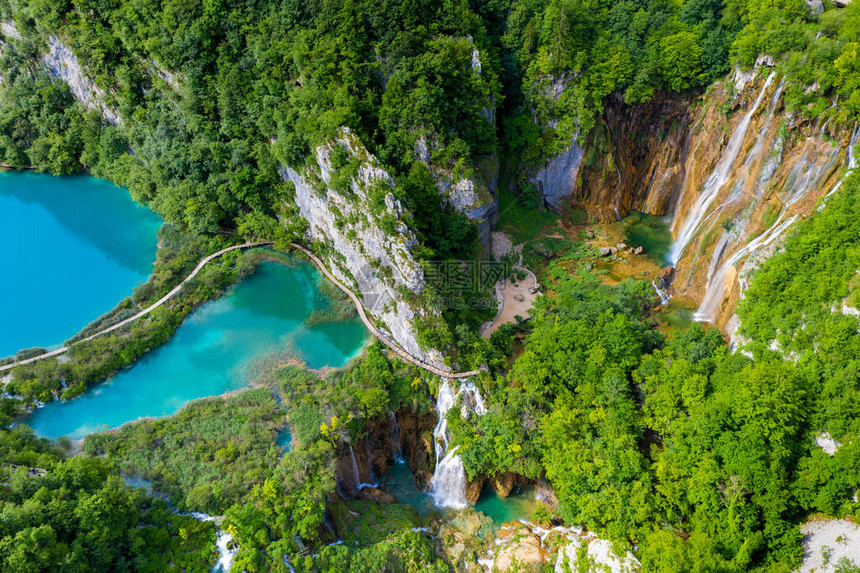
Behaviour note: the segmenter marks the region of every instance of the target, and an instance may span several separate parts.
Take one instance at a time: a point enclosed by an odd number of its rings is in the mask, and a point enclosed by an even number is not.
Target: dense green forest
[[[80,457],[64,458],[63,451],[25,429],[0,430],[0,474],[4,483],[0,490],[0,567],[4,571],[186,571],[206,569],[214,554],[211,538],[214,534],[213,525],[171,512],[164,501],[147,497],[143,492],[126,487],[120,477],[112,473],[103,460]],[[28,476],[29,467],[37,467],[46,471],[44,476]]]
[[[857,51],[860,28],[856,5],[815,14],[800,0],[773,3],[755,0],[665,2],[659,1],[483,1],[421,2],[301,1],[191,2],[178,1],[23,2],[5,0],[0,6],[5,18],[14,20],[25,39],[6,38],[15,49],[3,50],[0,66],[4,76],[0,129],[4,162],[62,173],[85,169],[123,184],[168,220],[200,233],[242,227],[252,233],[281,233],[271,218],[295,219],[283,202],[291,193],[279,176],[279,164],[301,165],[316,145],[348,126],[394,175],[409,177],[405,192],[419,219],[417,226],[433,227],[439,211],[422,208],[420,177],[414,173],[416,141],[429,137],[434,166],[470,173],[485,155],[499,154],[526,171],[589,132],[609,95],[619,92],[628,103],[645,101],[662,92],[700,88],[725,75],[733,64],[751,66],[760,53],[773,57],[793,81],[788,88],[791,105],[815,116],[829,106],[829,98],[839,93],[849,114],[858,113],[860,81]],[[105,125],[96,112],[75,101],[61,83],[51,82],[37,61],[53,33],[67,42],[123,121],[119,126]],[[424,240],[443,252],[454,231],[454,222],[442,236]]]
[[[471,258],[479,233],[464,215],[441,204],[433,173],[478,178],[486,161],[500,161],[514,219],[551,221],[523,184],[544,161],[594,130],[610,97],[635,105],[671,92],[697,93],[738,66],[748,69],[767,54],[786,78],[786,107],[797,116],[837,115],[846,122],[860,118],[860,2],[839,9],[826,0],[819,15],[802,0],[483,0],[410,1],[322,0],[0,0],[0,16],[14,22],[22,38],[6,35],[0,58],[0,163],[59,174],[85,171],[123,185],[166,220],[154,274],[131,298],[88,330],[119,320],[163,295],[205,254],[248,236],[284,245],[305,231],[281,166],[300,168],[315,160],[314,150],[347,126],[392,176],[394,193],[408,209],[423,259]],[[470,479],[509,473],[550,484],[559,502],[552,515],[543,507],[536,521],[582,525],[624,548],[634,549],[646,572],[791,571],[801,558],[799,524],[815,513],[860,520],[860,449],[857,308],[859,304],[860,177],[852,176],[822,209],[797,226],[780,251],[758,269],[739,308],[743,353],[729,348],[718,330],[697,326],[665,334],[654,321],[655,292],[650,282],[629,280],[610,287],[591,267],[596,253],[566,240],[540,261],[547,290],[528,320],[502,328],[488,341],[477,336],[478,312],[446,313],[449,329],[428,329],[463,368],[488,367],[475,381],[487,400],[487,414],[465,418],[454,408],[447,423]],[[234,254],[206,270],[172,306],[126,332],[73,347],[67,362],[47,361],[19,368],[0,401],[0,569],[7,571],[205,571],[214,558],[213,528],[173,510],[218,512],[239,546],[236,571],[450,571],[432,540],[419,530],[431,523],[409,506],[339,498],[334,469],[348,447],[366,440],[370,425],[398,410],[427,416],[440,380],[388,357],[376,342],[345,369],[324,375],[293,367],[280,368],[264,387],[194,403],[171,418],[139,421],[116,432],[88,436],[78,456],[67,443],[52,444],[13,424],[20,402],[74,397],[168,339],[192,309],[250,272],[261,253]],[[70,46],[121,121],[115,126],[77,98],[39,62],[57,38]],[[124,486],[120,473],[149,478],[170,503]],[[822,431],[842,444],[831,457],[814,444]],[[286,454],[275,444],[275,433],[288,424],[293,440]],[[417,156],[419,142],[429,146],[429,164]],[[44,476],[27,476],[30,466],[47,470]]]

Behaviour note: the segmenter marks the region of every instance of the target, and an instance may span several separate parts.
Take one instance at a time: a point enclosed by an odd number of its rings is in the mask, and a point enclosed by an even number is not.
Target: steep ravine
[[[785,83],[777,72],[765,67],[746,72],[736,71],[729,77],[711,86],[705,93],[688,99],[660,97],[647,104],[627,106],[615,100],[607,107],[602,120],[585,142],[574,187],[551,192],[566,194],[565,204],[583,209],[593,218],[606,223],[636,211],[668,217],[674,243],[669,263],[676,267],[672,289],[699,304],[695,319],[711,322],[730,332],[734,328],[733,312],[751,270],[779,247],[784,236],[796,221],[813,213],[823,196],[834,189],[846,171],[854,128],[838,118],[836,105],[812,122],[786,110],[784,101]]]

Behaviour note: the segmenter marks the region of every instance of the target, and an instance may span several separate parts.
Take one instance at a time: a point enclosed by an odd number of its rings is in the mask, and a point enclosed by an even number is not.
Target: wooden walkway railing
[[[367,315],[360,299],[328,270],[324,263],[309,250],[301,245],[293,243],[292,246],[310,258],[324,275],[350,298],[355,306],[361,319],[369,331],[381,342],[389,348],[398,356],[404,360],[427,371],[444,378],[467,378],[479,374],[482,370],[475,370],[464,372],[456,372],[446,371],[425,362],[408,353],[398,344],[390,339],[376,327]]]
[[[479,374],[482,370],[475,370],[464,372],[450,372],[429,364],[407,352],[398,344],[390,339],[376,327],[367,315],[360,299],[331,273],[320,259],[305,247],[296,243],[292,243],[293,247],[307,256],[325,276],[349,297],[355,306],[362,321],[370,332],[386,346],[402,359],[429,372],[444,378],[467,378]],[[201,260],[191,273],[180,283],[160,299],[150,306],[134,315],[74,343],[85,342],[119,329],[148,314],[165,303],[177,294],[187,282],[194,278],[206,264],[224,253],[235,250],[270,245],[270,241],[249,243],[228,247],[210,255]],[[33,357],[14,362],[0,367],[0,372],[10,370],[16,367],[59,355],[68,351],[70,345]]]
[[[210,255],[201,260],[189,275],[180,283],[160,299],[145,309],[132,316],[72,344],[89,341],[97,337],[114,331],[150,313],[176,295],[186,283],[196,276],[208,262],[229,251],[267,245],[272,244],[268,242],[258,242],[231,246]],[[71,345],[69,345],[34,357],[14,362],[0,367],[0,372],[33,362],[65,353]]]

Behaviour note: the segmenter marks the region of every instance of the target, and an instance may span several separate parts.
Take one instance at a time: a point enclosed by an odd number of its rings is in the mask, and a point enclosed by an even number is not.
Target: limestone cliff
[[[676,193],[682,182],[685,146],[689,125],[689,103],[681,96],[658,94],[650,103],[634,106],[625,105],[619,93],[609,101],[601,117],[582,143],[575,137],[564,151],[546,161],[533,179],[547,206],[559,212],[569,205],[582,209],[593,219],[604,222],[614,221],[634,210],[655,214],[665,213],[671,197]]]
[[[110,104],[111,94],[97,85],[87,73],[86,69],[75,55],[69,45],[57,35],[51,33],[47,39],[47,50],[41,60],[53,79],[66,83],[74,97],[89,109],[97,110],[106,121],[113,125],[121,125],[123,121],[115,107]],[[174,75],[154,62],[149,71],[151,78],[160,78],[164,85],[172,90],[179,90],[180,80]],[[14,42],[22,40],[22,35],[13,21],[0,22],[0,31],[7,41],[0,41],[0,48],[5,48],[11,42],[14,49]]]
[[[409,353],[427,362],[444,368],[439,351],[422,348],[417,339],[415,324],[419,318],[439,315],[422,296],[426,286],[423,269],[413,254],[418,242],[408,225],[409,215],[392,193],[393,180],[348,128],[342,128],[335,140],[319,145],[303,168],[283,167],[282,174],[295,185],[295,200],[301,215],[309,224],[307,239],[315,244],[317,254],[326,261],[331,272],[346,284],[362,299],[366,309],[382,330]]]
[[[447,168],[439,165],[433,158],[433,154],[438,148],[435,135],[420,135],[415,144],[415,159],[426,163],[431,171],[444,204],[450,205],[454,210],[465,215],[477,225],[479,234],[484,245],[489,248],[491,230],[497,219],[497,199],[495,193],[498,175],[498,160],[494,154],[479,158],[475,168],[464,169],[459,167]]]
[[[86,76],[84,70],[70,48],[56,36],[51,34],[48,41],[48,50],[43,59],[53,78],[61,80],[68,84],[73,96],[89,108],[98,110],[107,122],[117,126],[121,121],[117,112],[105,103],[105,92]]]
[[[784,108],[784,83],[773,69],[763,67],[745,72],[739,72],[711,86],[705,93],[685,100],[680,97],[659,97],[647,104],[628,106],[613,100],[585,145],[584,158],[578,172],[578,184],[570,199],[600,221],[611,221],[634,210],[669,217],[674,243],[670,263],[676,267],[673,289],[701,304],[695,318],[726,327],[751,270],[778,247],[783,237],[796,221],[809,215],[841,178],[849,155],[852,127],[845,123],[835,105],[812,122]]]

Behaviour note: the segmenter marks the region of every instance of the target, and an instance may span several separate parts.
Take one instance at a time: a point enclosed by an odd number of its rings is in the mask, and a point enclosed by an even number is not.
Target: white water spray
[[[781,237],[784,232],[795,222],[798,216],[794,215],[782,221],[786,212],[784,209],[777,221],[766,231],[742,247],[724,262],[709,280],[705,295],[698,309],[694,314],[694,320],[702,322],[711,322],[715,320],[726,289],[725,279],[728,269],[733,267],[745,257],[752,254],[761,248],[769,245]]]
[[[465,472],[461,458],[456,453],[459,448],[454,446],[436,466],[433,479],[433,497],[435,505],[456,509],[464,509],[468,504],[466,497],[466,479]]]
[[[683,219],[670,255],[670,260],[673,266],[677,265],[686,247],[699,228],[709,209],[719,192],[730,178],[731,171],[738,156],[752,118],[762,101],[775,76],[775,72],[771,72],[766,81],[752,107],[745,115],[731,135],[727,146],[715,168],[704,184],[701,192],[688,215]]]
[[[373,483],[365,483],[361,482],[357,462],[352,445],[350,445],[349,448],[350,455],[352,468],[354,477],[354,487],[356,491],[369,487],[377,487],[377,484]]]
[[[667,291],[659,287],[655,281],[652,281],[651,283],[656,293],[659,297],[661,306],[667,304],[671,298],[671,294]]]
[[[219,553],[219,559],[211,569],[209,573],[225,573],[229,572],[233,564],[235,557],[239,550],[238,544],[235,543],[231,534],[219,527],[223,521],[223,516],[213,516],[200,512],[178,513],[177,514],[190,516],[202,522],[208,522],[213,523],[216,529],[216,547]]]
[[[448,451],[449,440],[447,432],[447,414],[460,398],[464,400],[460,416],[467,417],[471,411],[478,415],[483,415],[486,411],[485,403],[476,386],[470,381],[463,381],[459,390],[455,393],[452,389],[448,380],[444,379],[439,389],[436,407],[439,417],[434,433],[436,464],[432,484],[432,495],[436,506],[458,509],[466,508],[466,476],[462,461],[456,453],[458,448],[456,447]]]
[[[841,186],[846,177],[858,166],[858,160],[855,151],[856,146],[858,142],[858,136],[860,136],[860,124],[855,123],[855,125],[849,143],[847,150],[847,170],[845,174],[825,196],[817,210],[818,211],[822,210],[830,196],[834,194]]]

